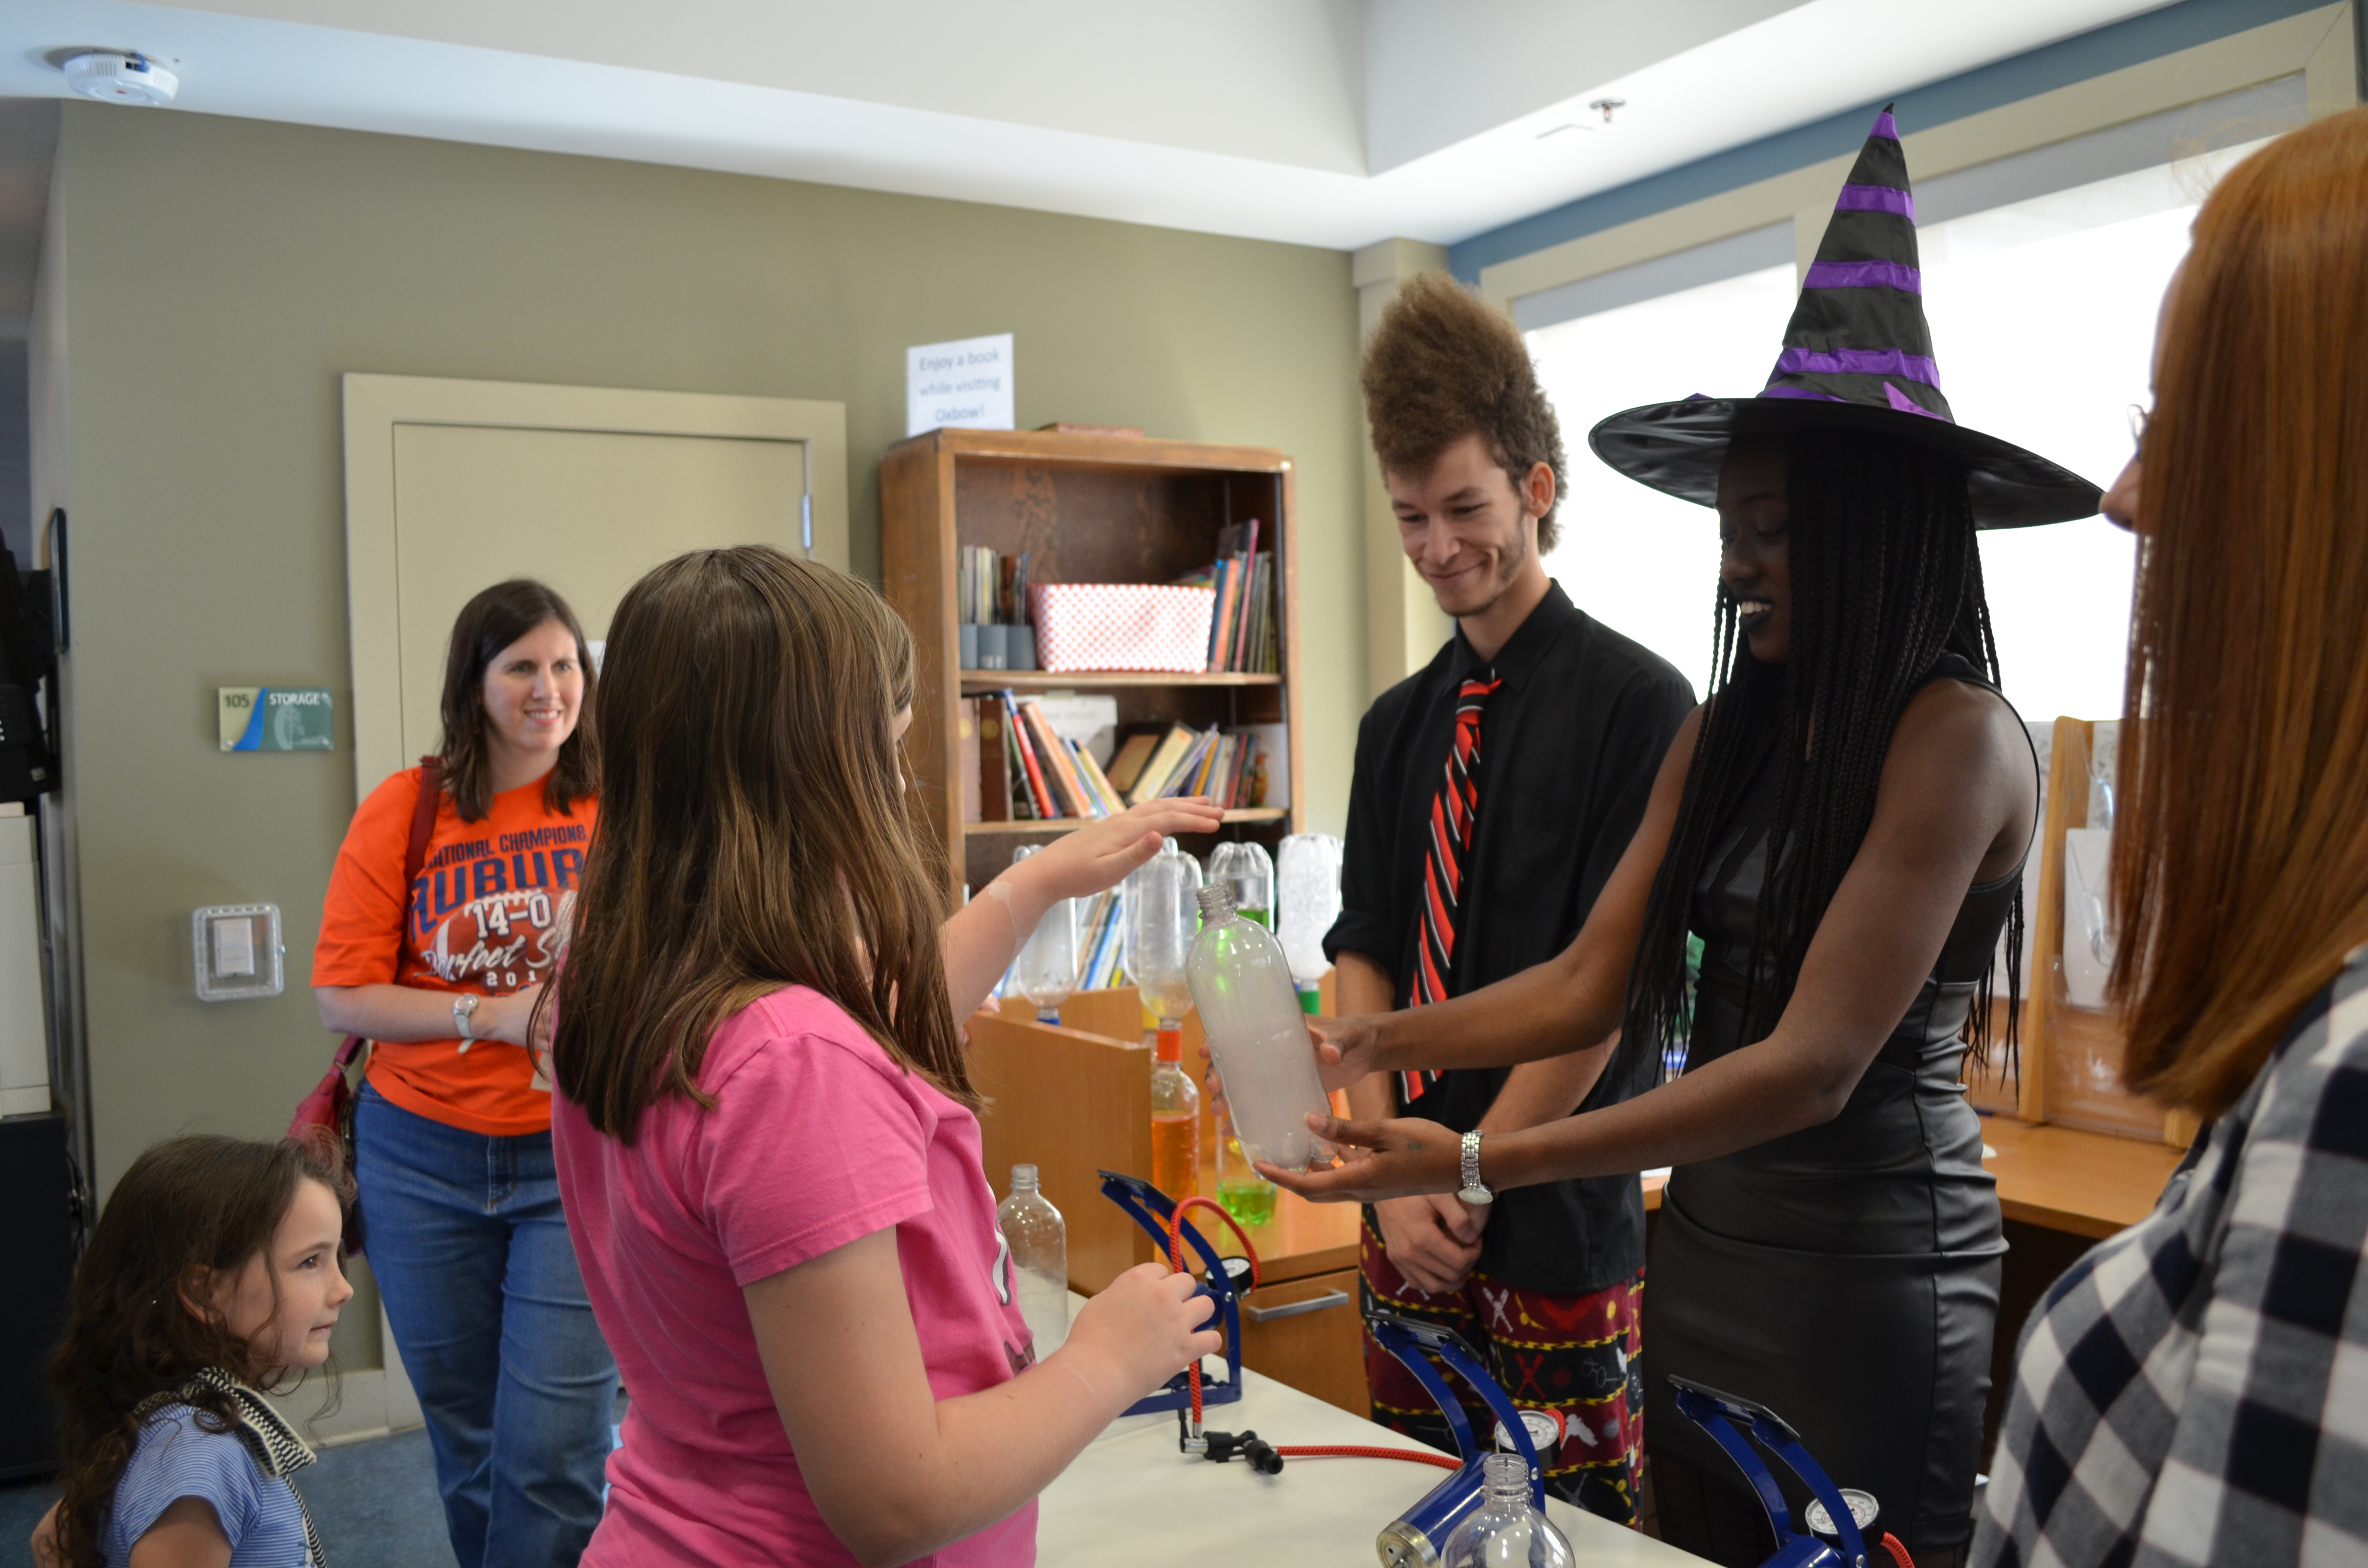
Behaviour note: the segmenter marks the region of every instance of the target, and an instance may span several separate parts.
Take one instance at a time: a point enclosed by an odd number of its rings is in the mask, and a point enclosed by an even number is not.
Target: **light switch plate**
[[[280,995],[285,986],[280,911],[272,903],[202,907],[192,914],[192,933],[196,991],[200,1000],[214,1002]]]

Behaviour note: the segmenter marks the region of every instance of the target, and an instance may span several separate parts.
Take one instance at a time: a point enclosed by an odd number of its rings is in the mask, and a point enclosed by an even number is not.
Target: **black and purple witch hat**
[[[2071,520],[2094,515],[2100,500],[2098,486],[2021,447],[1957,425],[1941,389],[1922,306],[1913,197],[1891,109],[1880,113],[1841,193],[1806,278],[1769,383],[1756,397],[1728,400],[1701,396],[1629,410],[1602,420],[1589,434],[1590,448],[1611,467],[1656,489],[1703,506],[1714,505],[1717,477],[1728,446],[1737,437],[1846,428],[1891,437],[1941,452],[1965,467],[1976,526],[1990,529]]]

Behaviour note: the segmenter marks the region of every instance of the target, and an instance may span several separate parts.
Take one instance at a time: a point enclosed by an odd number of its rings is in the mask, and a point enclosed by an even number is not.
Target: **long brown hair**
[[[199,1370],[212,1367],[256,1387],[274,1373],[256,1346],[234,1335],[212,1302],[211,1278],[241,1271],[259,1254],[268,1261],[271,1239],[306,1178],[320,1182],[347,1206],[354,1197],[336,1141],[257,1142],[216,1136],[186,1136],[157,1144],[142,1154],[118,1182],[74,1275],[65,1330],[50,1360],[47,1374],[58,1410],[63,1492],[55,1525],[62,1561],[72,1568],[98,1568],[108,1509],[140,1436],[139,1405],[156,1394],[176,1391]],[[185,1393],[202,1429],[227,1433],[236,1419],[226,1393],[199,1383]]]
[[[969,1105],[976,1104],[947,996],[938,930],[945,914],[941,867],[905,793],[893,717],[913,699],[910,633],[876,593],[854,579],[760,546],[690,552],[656,567],[627,591],[612,622],[599,715],[608,757],[600,819],[574,914],[569,955],[546,1000],[557,1007],[554,1080],[598,1131],[632,1143],[643,1109],[670,1093],[710,1103],[696,1083],[711,1035],[730,1016],[783,986],[807,985],[840,1006],[897,1061]]]
[[[598,795],[599,785],[599,752],[594,710],[598,682],[586,642],[572,608],[558,593],[536,580],[518,578],[499,583],[474,595],[456,618],[449,646],[440,701],[442,782],[463,822],[483,820],[491,807],[492,770],[483,690],[487,671],[505,648],[549,621],[559,620],[573,637],[584,682],[578,722],[544,781],[543,802],[552,814],[567,815],[575,801]]]
[[[2351,110],[2289,133],[2228,172],[2196,217],[2192,251],[2167,309],[2137,510],[2139,551],[2129,671],[2130,723],[2123,726],[2118,768],[2124,784],[2111,879],[2119,947],[2112,980],[2127,1019],[2126,1082],[2169,1105],[2216,1116],[2243,1094],[2299,1009],[2340,970],[2347,951],[2368,937],[2368,649],[2358,622],[2368,603],[2368,110]]]

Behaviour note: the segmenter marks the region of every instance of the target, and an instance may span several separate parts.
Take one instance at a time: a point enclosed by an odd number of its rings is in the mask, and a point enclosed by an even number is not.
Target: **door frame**
[[[809,559],[848,571],[845,403],[837,402],[347,372],[342,378],[353,738],[357,799],[411,761],[403,744],[396,543],[394,437],[397,425],[418,424],[782,441],[803,444]]]

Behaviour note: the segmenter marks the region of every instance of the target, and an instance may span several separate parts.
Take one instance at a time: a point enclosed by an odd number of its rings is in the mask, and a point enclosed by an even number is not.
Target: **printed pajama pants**
[[[1503,1285],[1476,1271],[1457,1292],[1436,1296],[1416,1289],[1394,1268],[1368,1210],[1360,1236],[1363,1305],[1451,1326],[1469,1341],[1516,1407],[1559,1410],[1568,1425],[1560,1452],[1544,1456],[1547,1489],[1566,1501],[1620,1524],[1635,1527],[1640,1482],[1643,1410],[1640,1318],[1644,1272],[1601,1290],[1571,1297]],[[1364,1342],[1373,1421],[1450,1453],[1455,1450],[1449,1426],[1419,1382],[1368,1334]],[[1462,1391],[1474,1434],[1489,1444],[1497,1417],[1450,1372],[1450,1385]]]

